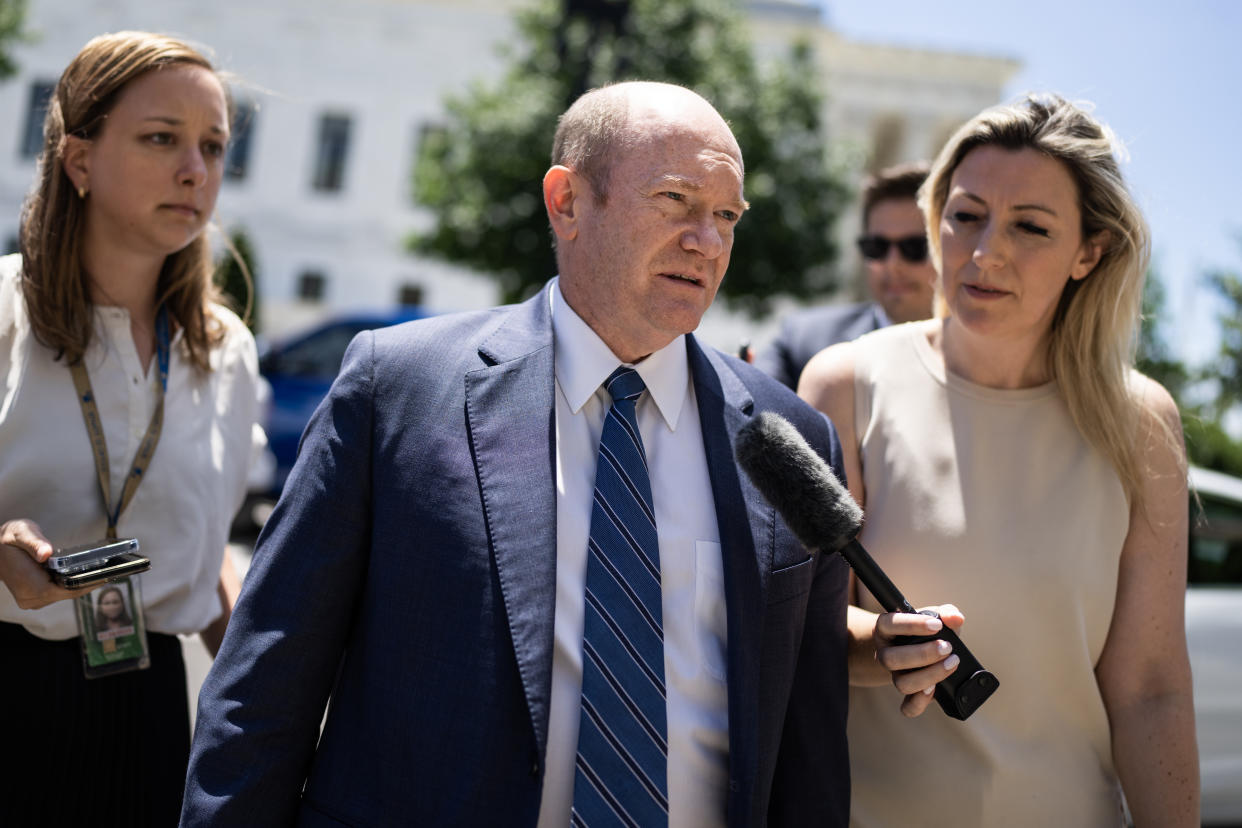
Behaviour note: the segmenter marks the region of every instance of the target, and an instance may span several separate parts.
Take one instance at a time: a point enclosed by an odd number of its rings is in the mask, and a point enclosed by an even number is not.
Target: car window
[[[1192,585],[1242,587],[1242,503],[1201,493],[1201,511],[1192,500],[1191,507],[1192,524],[1190,532],[1188,581]]]
[[[345,350],[356,334],[367,328],[361,323],[348,323],[330,327],[309,336],[305,339],[292,345],[280,354],[274,370],[283,375],[307,378],[322,378],[330,380],[339,372]]]

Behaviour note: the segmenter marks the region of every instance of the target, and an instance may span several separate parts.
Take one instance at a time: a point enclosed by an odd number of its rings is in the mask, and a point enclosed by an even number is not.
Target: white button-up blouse
[[[119,516],[118,536],[138,538],[141,553],[153,561],[141,584],[148,630],[170,634],[198,632],[221,613],[216,589],[231,520],[244,498],[249,466],[267,444],[259,419],[257,355],[254,340],[238,317],[223,307],[213,308],[226,333],[223,342],[210,353],[211,372],[202,373],[186,359],[179,330],[173,337],[163,428],[154,456],[128,508]],[[107,520],[86,428],[67,364],[33,337],[19,285],[20,255],[0,257],[0,522],[24,517],[35,521],[55,547],[65,547],[104,538]],[[111,493],[115,503],[151,418],[158,375],[154,359],[144,373],[133,342],[127,310],[113,307],[95,307],[93,337],[84,358],[104,427],[111,477]],[[0,621],[20,624],[33,634],[46,639],[65,639],[77,635],[71,601],[61,601],[37,610],[20,610],[8,589],[0,584]]]

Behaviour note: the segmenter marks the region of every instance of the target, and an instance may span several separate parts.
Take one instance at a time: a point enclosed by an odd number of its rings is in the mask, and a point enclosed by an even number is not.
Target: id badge
[[[149,667],[150,663],[139,576],[117,579],[76,599],[76,614],[81,644],[84,673],[87,678],[95,678]]]

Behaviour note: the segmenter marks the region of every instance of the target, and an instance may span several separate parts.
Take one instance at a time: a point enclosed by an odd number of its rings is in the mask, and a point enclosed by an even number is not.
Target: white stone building
[[[247,137],[234,160],[238,175],[224,182],[216,220],[222,229],[245,228],[255,247],[266,331],[277,335],[334,309],[386,306],[413,298],[438,311],[493,305],[496,295],[491,279],[405,253],[405,240],[412,229],[429,226],[431,217],[411,199],[412,164],[421,132],[441,119],[443,96],[496,76],[504,65],[497,48],[514,40],[512,13],[524,0],[167,0],[29,0],[28,26],[35,39],[13,49],[20,73],[0,86],[0,111],[8,114],[7,127],[0,126],[0,245],[13,250],[21,201],[34,178],[34,154],[39,150],[40,102],[70,58],[95,34],[126,28],[169,32],[210,47],[219,66],[241,78],[234,91],[240,101],[257,104]],[[997,99],[1017,64],[1007,59],[922,51],[849,41],[823,24],[818,7],[802,1],[750,2],[750,18],[761,58],[778,59],[793,36],[811,38],[829,96],[825,114],[832,139],[841,140],[860,168],[931,155],[955,125]],[[704,328],[709,341],[727,348],[741,335],[763,343],[772,323],[757,325],[714,309]],[[858,223],[851,213],[837,231],[844,240],[854,236]]]

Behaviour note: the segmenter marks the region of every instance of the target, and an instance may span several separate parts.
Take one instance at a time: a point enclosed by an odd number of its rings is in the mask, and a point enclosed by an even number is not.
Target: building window
[[[229,180],[242,181],[247,175],[251,144],[255,125],[254,120],[258,109],[252,100],[239,99],[236,103],[225,167],[225,175]]]
[[[54,89],[54,83],[47,81],[34,81],[31,85],[24,130],[21,145],[21,157],[30,159],[38,156],[42,149],[43,139],[43,124],[48,104]]]
[[[352,120],[348,116],[336,115],[323,115],[320,119],[313,185],[316,190],[327,191],[338,191],[342,189]]]
[[[326,276],[320,271],[305,271],[298,278],[298,298],[304,301],[313,302],[322,302],[326,291]]]
[[[424,288],[422,284],[416,283],[404,283],[398,287],[398,304],[405,306],[415,306],[422,305],[424,301]]]

